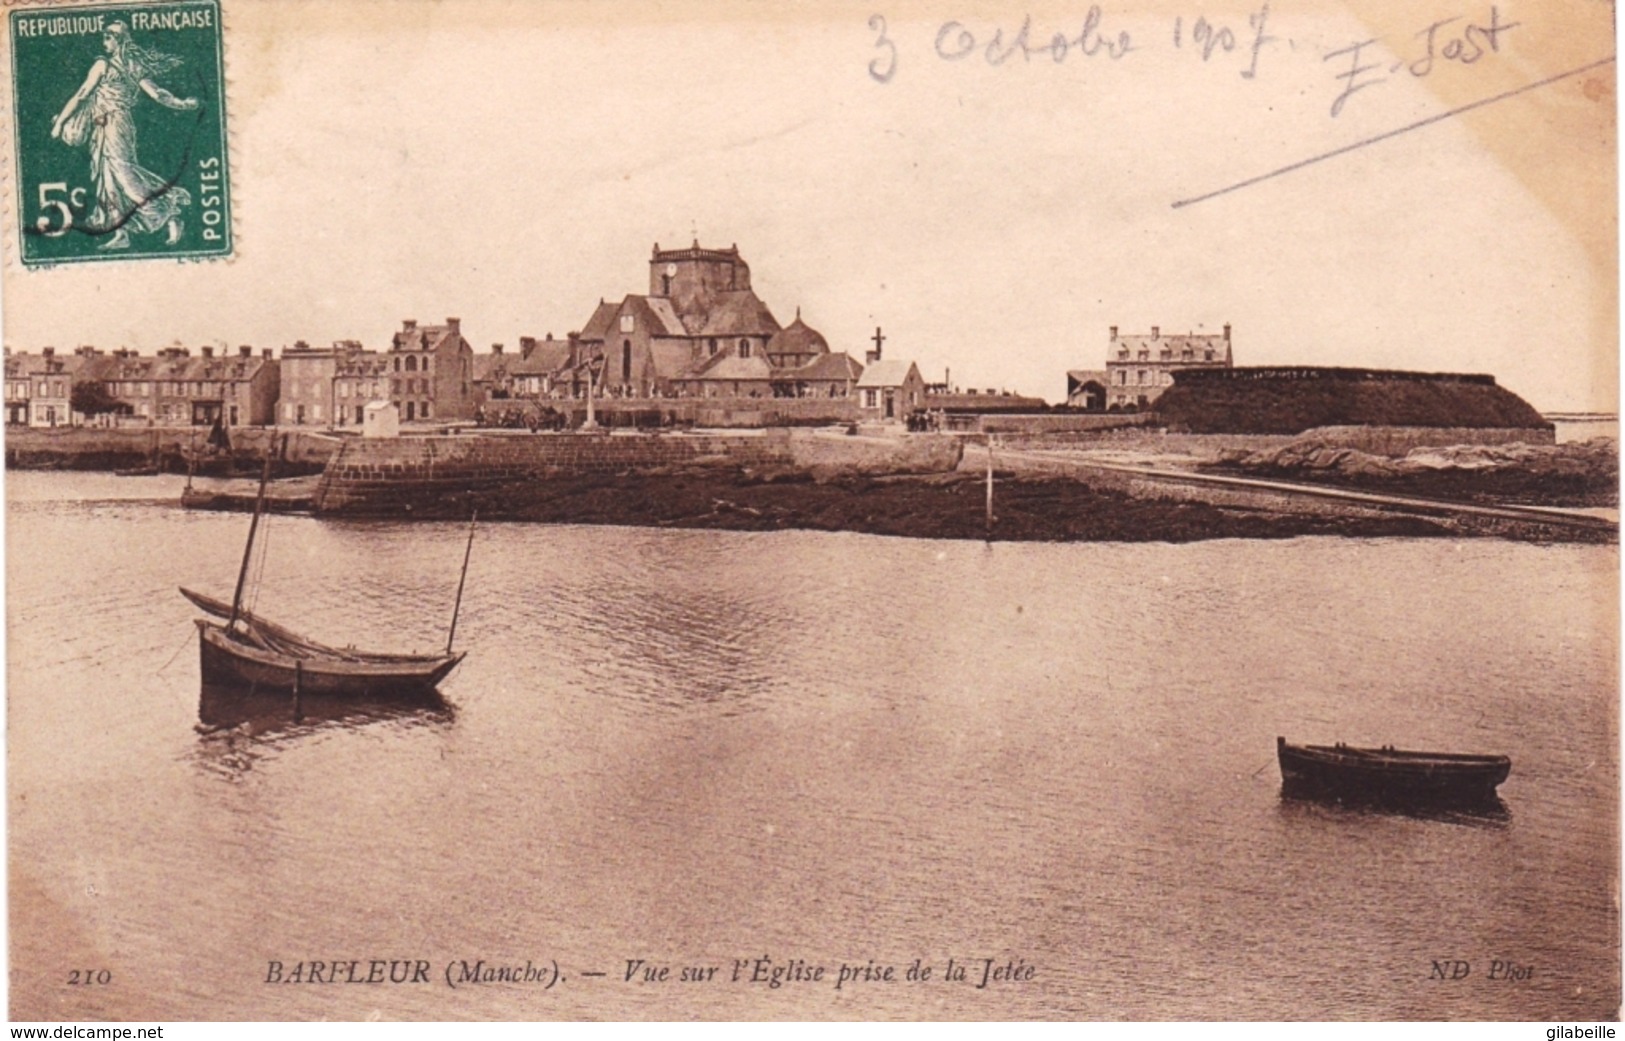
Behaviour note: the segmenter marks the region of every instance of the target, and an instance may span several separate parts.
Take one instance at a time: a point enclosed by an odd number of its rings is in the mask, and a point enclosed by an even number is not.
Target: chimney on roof
[[[264,348],[262,351],[262,357],[266,359],[271,359],[273,356],[273,348]]]
[[[403,319],[403,330],[409,332],[416,330],[416,319],[409,318],[407,319]]]
[[[1154,340],[1160,337],[1160,327],[1155,325],[1151,326],[1151,335]]]
[[[239,348],[239,357],[244,358],[250,358],[252,355],[252,348],[248,345],[241,345]]]
[[[521,358],[528,359],[534,350],[536,345],[536,338],[528,336],[522,336],[519,341],[521,352]],[[549,334],[549,339],[551,339],[551,334]]]
[[[42,355],[46,358],[50,358],[54,356],[55,350],[53,346],[47,346],[42,349]]]
[[[1231,339],[1231,323],[1225,323],[1223,327],[1223,339],[1228,343]]]
[[[460,318],[454,317],[447,317],[446,324],[452,334],[460,334]]]
[[[496,356],[501,356],[504,351],[504,345],[501,343],[493,343],[491,353]]]
[[[1119,334],[1118,331],[1119,327],[1116,325],[1109,326],[1109,332],[1110,340],[1115,342],[1118,338]]]
[[[213,346],[202,346],[201,351],[202,357],[206,359],[212,359],[213,355]]]

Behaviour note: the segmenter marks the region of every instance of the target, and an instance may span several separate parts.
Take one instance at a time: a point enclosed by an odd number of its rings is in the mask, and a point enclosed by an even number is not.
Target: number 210
[[[105,985],[111,983],[111,974],[109,970],[103,969],[99,970],[72,970],[69,975],[68,985]]]

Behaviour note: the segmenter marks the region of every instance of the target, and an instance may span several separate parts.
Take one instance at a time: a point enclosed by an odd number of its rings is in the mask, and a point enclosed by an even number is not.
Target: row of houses
[[[7,424],[54,426],[87,421],[176,425],[264,425],[361,427],[369,403],[390,402],[403,423],[471,420],[491,401],[579,399],[589,395],[634,399],[816,399],[852,401],[865,416],[882,421],[901,421],[926,406],[926,387],[916,364],[881,358],[880,330],[863,362],[831,349],[826,338],[797,315],[784,326],[751,287],[750,270],[737,248],[706,249],[696,242],[688,249],[662,250],[656,243],[649,262],[649,292],[600,301],[580,330],[562,339],[521,337],[517,353],[494,344],[490,353],[475,354],[455,316],[438,325],[405,320],[383,352],[346,340],[321,348],[299,341],[276,355],[243,347],[234,355],[203,346],[198,357],[180,346],[149,356],[84,347],[69,353],[5,354]]]
[[[48,427],[81,423],[93,415],[122,416],[158,425],[270,424],[279,392],[279,366],[268,348],[257,355],[247,346],[234,355],[205,346],[195,358],[187,348],[169,348],[147,357],[125,349],[108,352],[85,346],[64,354],[48,346],[36,354],[14,354],[7,348],[4,369],[6,424]]]

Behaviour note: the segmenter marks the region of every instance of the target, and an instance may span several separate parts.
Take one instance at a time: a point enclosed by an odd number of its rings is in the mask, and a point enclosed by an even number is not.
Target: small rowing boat
[[[1340,801],[1397,804],[1469,804],[1494,802],[1497,788],[1510,774],[1511,760],[1506,756],[1399,750],[1387,745],[1376,749],[1337,744],[1332,746],[1292,745],[1282,737],[1276,738],[1284,795],[1334,799]]]

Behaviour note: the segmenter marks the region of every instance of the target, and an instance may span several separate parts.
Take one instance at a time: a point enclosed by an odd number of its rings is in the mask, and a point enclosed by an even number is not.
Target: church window
[[[739,356],[742,358],[748,358],[750,355],[750,344],[748,339],[741,339],[738,344],[739,350]]]
[[[710,356],[714,356],[718,350],[718,340],[714,337],[709,339],[708,348]]]
[[[635,328],[635,316],[631,314],[623,314],[620,318],[620,328],[622,332],[633,332]]]
[[[623,341],[622,362],[622,372],[621,381],[624,383],[629,383],[631,378],[632,356],[632,350],[630,341]]]

